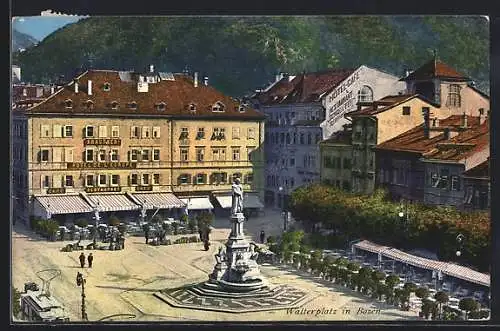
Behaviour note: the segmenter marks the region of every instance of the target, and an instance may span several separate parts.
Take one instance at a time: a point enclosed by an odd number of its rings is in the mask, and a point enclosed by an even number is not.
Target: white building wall
[[[344,114],[356,110],[358,99],[358,93],[364,85],[370,87],[373,92],[373,100],[377,100],[389,95],[396,95],[400,93],[405,93],[406,87],[406,82],[399,81],[399,77],[362,65],[353,74],[347,78],[329,94],[324,96],[322,100],[326,112],[324,121],[321,125],[323,132],[323,139],[329,138],[331,134],[342,129],[343,125],[350,122],[344,118]]]

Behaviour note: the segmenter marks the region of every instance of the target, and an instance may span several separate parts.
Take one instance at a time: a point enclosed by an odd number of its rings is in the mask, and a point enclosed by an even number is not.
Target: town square
[[[44,10],[43,15],[12,18],[10,206],[11,234],[11,314],[13,323],[53,323],[129,321],[137,322],[332,321],[488,321],[491,317],[491,233],[489,35],[487,16],[162,16],[140,17],[67,15]]]

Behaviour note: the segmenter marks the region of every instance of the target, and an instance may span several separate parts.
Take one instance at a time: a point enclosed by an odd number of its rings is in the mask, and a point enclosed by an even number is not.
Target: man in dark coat
[[[81,268],[84,268],[85,264],[85,256],[83,252],[82,252],[79,257],[80,262],[81,266]]]
[[[91,252],[88,257],[88,262],[89,268],[92,268],[93,258],[93,256]]]
[[[260,241],[263,245],[265,238],[265,234],[264,230],[261,230],[260,235]]]

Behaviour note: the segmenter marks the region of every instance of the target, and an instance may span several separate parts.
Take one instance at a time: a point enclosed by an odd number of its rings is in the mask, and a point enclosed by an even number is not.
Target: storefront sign
[[[47,190],[47,194],[64,194],[66,193],[66,189],[64,188],[48,188]]]
[[[153,189],[154,188],[150,185],[148,186],[136,186],[135,189],[137,191],[152,191]]]
[[[136,168],[137,165],[136,162],[71,162],[67,163],[67,169],[102,169],[100,168],[109,169],[125,169]]]
[[[91,145],[106,145],[117,146],[121,145],[121,139],[115,138],[91,138],[89,139],[84,139],[84,146]]]
[[[86,193],[90,193],[107,192],[119,192],[121,191],[121,187],[86,187],[85,190]]]

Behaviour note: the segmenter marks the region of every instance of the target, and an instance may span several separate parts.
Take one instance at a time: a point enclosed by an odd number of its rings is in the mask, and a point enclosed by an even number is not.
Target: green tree
[[[76,225],[82,228],[83,228],[87,227],[88,223],[88,220],[85,218],[81,218],[77,219],[74,223]]]
[[[438,304],[439,312],[439,316],[441,316],[442,312],[442,305],[448,302],[449,301],[449,297],[447,293],[442,291],[438,291],[434,296],[435,299]]]
[[[15,318],[19,318],[19,315],[21,311],[21,304],[20,299],[21,301],[21,295],[20,291],[16,289],[12,284],[11,286],[11,297],[12,303],[11,301],[13,315]]]
[[[415,291],[415,295],[421,299],[423,300],[424,299],[428,297],[430,292],[429,293],[429,289],[425,287],[418,287]]]
[[[459,307],[460,309],[465,311],[466,312],[465,319],[467,320],[471,312],[474,312],[478,310],[480,306],[479,305],[473,298],[467,297],[469,298],[464,298],[459,301]]]

